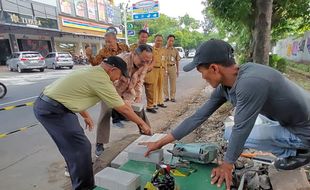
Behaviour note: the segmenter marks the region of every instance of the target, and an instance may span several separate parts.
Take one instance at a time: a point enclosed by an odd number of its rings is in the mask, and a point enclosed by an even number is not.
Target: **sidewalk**
[[[0,65],[0,73],[3,72],[8,72],[9,71],[7,66],[5,65]]]

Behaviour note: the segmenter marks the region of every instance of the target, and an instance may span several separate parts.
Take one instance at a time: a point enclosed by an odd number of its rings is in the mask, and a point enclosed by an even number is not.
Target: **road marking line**
[[[14,101],[13,101],[6,103],[0,104],[0,106],[1,106],[14,103],[26,100],[36,98],[39,96],[34,96],[32,97],[26,98]]]

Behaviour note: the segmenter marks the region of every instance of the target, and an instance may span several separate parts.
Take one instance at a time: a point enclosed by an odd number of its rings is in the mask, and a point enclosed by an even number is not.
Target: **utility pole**
[[[128,42],[128,38],[127,23],[127,14],[128,6],[130,2],[130,1],[131,0],[127,1],[124,12],[123,16],[124,14],[124,18],[122,19],[124,19],[124,23],[125,35],[125,42],[128,46],[129,45]]]

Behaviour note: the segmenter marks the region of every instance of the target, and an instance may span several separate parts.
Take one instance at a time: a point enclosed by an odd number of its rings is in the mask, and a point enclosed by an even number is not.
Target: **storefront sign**
[[[4,10],[3,14],[3,18],[5,23],[12,24],[23,25],[31,27],[36,27],[54,29],[58,29],[57,20],[55,19],[51,19],[36,17],[25,15],[20,14],[16,13],[6,12]]]
[[[85,21],[71,18],[63,17],[62,18],[62,24],[64,27],[68,27],[81,29],[95,31],[103,32],[105,33],[107,31],[108,25],[105,25],[92,22]]]

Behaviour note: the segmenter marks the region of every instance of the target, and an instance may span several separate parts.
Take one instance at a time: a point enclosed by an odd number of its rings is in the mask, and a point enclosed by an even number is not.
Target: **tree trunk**
[[[272,14],[272,6],[273,0],[257,0],[255,1],[256,5],[256,9],[254,33],[254,36],[253,43],[254,41],[253,62],[268,65],[269,61],[270,41],[271,22]]]

